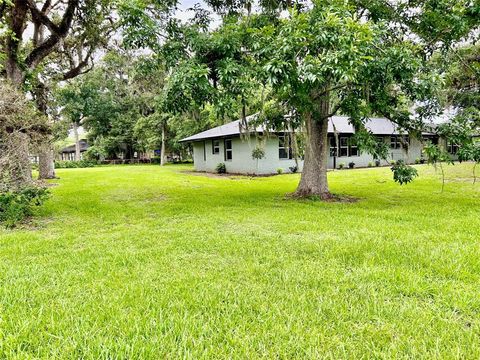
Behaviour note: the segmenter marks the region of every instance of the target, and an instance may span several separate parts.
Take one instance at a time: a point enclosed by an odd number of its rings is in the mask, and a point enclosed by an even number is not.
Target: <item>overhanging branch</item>
[[[41,24],[47,27],[53,35],[54,34],[59,35],[60,27],[53,23],[46,14],[48,10],[50,5],[50,1],[47,1],[42,8],[42,10],[39,10],[33,0],[27,0],[28,6],[32,15],[32,19],[36,22]]]
[[[71,27],[74,15],[80,0],[69,0],[61,22],[58,26],[52,23],[45,14],[41,17],[42,23],[49,28],[52,33],[44,42],[31,51],[31,52],[27,57],[25,61],[26,66],[31,69],[36,67],[43,59],[51,53],[60,41],[62,39],[67,35]],[[32,12],[32,17],[34,11],[31,6],[32,0],[28,0],[30,8]],[[34,9],[41,13],[38,9],[34,5]]]

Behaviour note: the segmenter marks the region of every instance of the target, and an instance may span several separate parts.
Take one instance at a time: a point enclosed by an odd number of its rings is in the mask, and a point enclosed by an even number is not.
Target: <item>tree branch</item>
[[[4,15],[7,5],[7,3],[5,2],[1,2],[0,5],[0,19],[2,19]]]
[[[84,71],[82,71],[89,63],[93,51],[91,48],[83,60],[79,62],[77,66],[69,70],[63,74],[62,79],[62,80],[66,80],[71,79],[81,74],[91,71],[92,67]]]
[[[338,112],[343,104],[343,102],[339,102],[328,115],[327,118],[331,118],[333,116]]]
[[[52,31],[49,26],[49,25],[45,24],[52,32],[48,39],[34,49],[32,51],[27,57],[25,61],[26,66],[31,69],[36,67],[41,61],[53,51],[55,47],[68,33],[71,27],[74,15],[77,8],[80,0],[68,0],[68,4],[61,22],[58,27],[49,20],[48,21],[55,26],[55,31]],[[30,4],[33,0],[28,0]],[[32,9],[31,5],[29,9]],[[35,9],[37,9],[35,5]]]
[[[27,0],[28,6],[32,15],[32,19],[38,24],[42,24],[48,28],[52,34],[59,34],[60,28],[56,24],[52,22],[46,14],[50,5],[50,1],[47,1],[42,8],[42,10],[39,10],[33,0]]]

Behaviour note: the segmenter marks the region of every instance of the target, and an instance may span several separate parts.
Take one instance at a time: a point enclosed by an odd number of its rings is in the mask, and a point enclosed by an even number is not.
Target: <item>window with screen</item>
[[[447,142],[447,150],[450,154],[455,155],[457,154],[459,149],[459,145],[452,142]]]
[[[336,156],[337,154],[337,148],[336,141],[335,137],[330,137],[329,140],[329,142],[330,156]]]
[[[350,139],[349,154],[349,156],[359,156],[359,150],[357,145],[355,141],[352,140],[354,139]]]
[[[342,157],[348,157],[348,148],[349,146],[347,137],[340,137],[339,142],[339,156]]]
[[[229,161],[232,160],[233,156],[232,145],[232,140],[230,139],[226,139],[224,140],[225,154],[225,161]]]
[[[391,136],[390,141],[390,148],[393,149],[401,149],[401,141],[399,137],[395,136]]]
[[[277,138],[279,138],[279,159],[292,159],[293,157],[292,149],[289,142],[289,137],[285,135],[281,135]]]
[[[212,140],[212,154],[219,154],[220,152],[220,140]]]

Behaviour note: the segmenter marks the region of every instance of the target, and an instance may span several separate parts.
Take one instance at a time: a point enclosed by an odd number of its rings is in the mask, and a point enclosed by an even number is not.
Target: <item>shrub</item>
[[[157,156],[153,157],[151,160],[151,164],[160,164],[161,162],[161,157]]]
[[[355,163],[354,162],[350,162],[348,165],[350,169],[353,169],[355,167]]]
[[[421,159],[420,158],[416,158],[415,160],[415,164],[420,164]]]
[[[226,173],[226,165],[223,163],[219,163],[216,167],[216,171],[218,174],[222,174]]]
[[[339,164],[338,167],[340,170],[345,168],[346,164],[342,162],[342,163]]]
[[[27,217],[32,215],[34,208],[42,205],[47,199],[49,195],[48,188],[31,186],[22,190],[13,192],[12,191],[0,193],[0,223],[9,228],[13,228],[19,223]]]
[[[283,172],[283,168],[278,168],[276,169],[277,173],[278,174],[282,174]]]
[[[396,164],[397,162],[396,161],[392,159],[391,161],[390,159],[390,165],[392,165],[392,166]]]
[[[373,167],[374,165],[374,163],[370,161],[368,164],[368,167]]]
[[[93,167],[97,165],[97,161],[93,160],[81,160],[79,161],[56,161],[55,163],[55,167],[60,169],[63,168],[86,168]]]
[[[104,148],[101,146],[95,145],[93,145],[88,148],[84,154],[84,159],[89,160],[99,160],[104,159],[107,155]]]
[[[295,165],[296,166],[289,167],[289,169],[292,173],[296,173],[298,171],[298,167]]]
[[[381,165],[381,161],[378,159],[376,159],[375,162],[375,166],[378,167]]]

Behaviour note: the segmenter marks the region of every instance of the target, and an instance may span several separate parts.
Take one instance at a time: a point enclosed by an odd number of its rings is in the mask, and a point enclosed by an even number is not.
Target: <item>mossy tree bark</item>
[[[29,153],[30,141],[28,135],[20,131],[14,131],[9,133],[4,141],[3,148],[0,157],[0,191],[15,191],[29,186],[33,184],[31,165],[29,157]]]
[[[44,142],[40,145],[38,150],[39,162],[39,179],[52,179],[56,178],[54,161],[55,159],[55,153],[53,145],[53,141],[52,136],[46,136]],[[34,92],[34,98],[38,111],[48,117],[47,111],[48,107],[47,102],[47,89],[45,85],[39,82]]]

